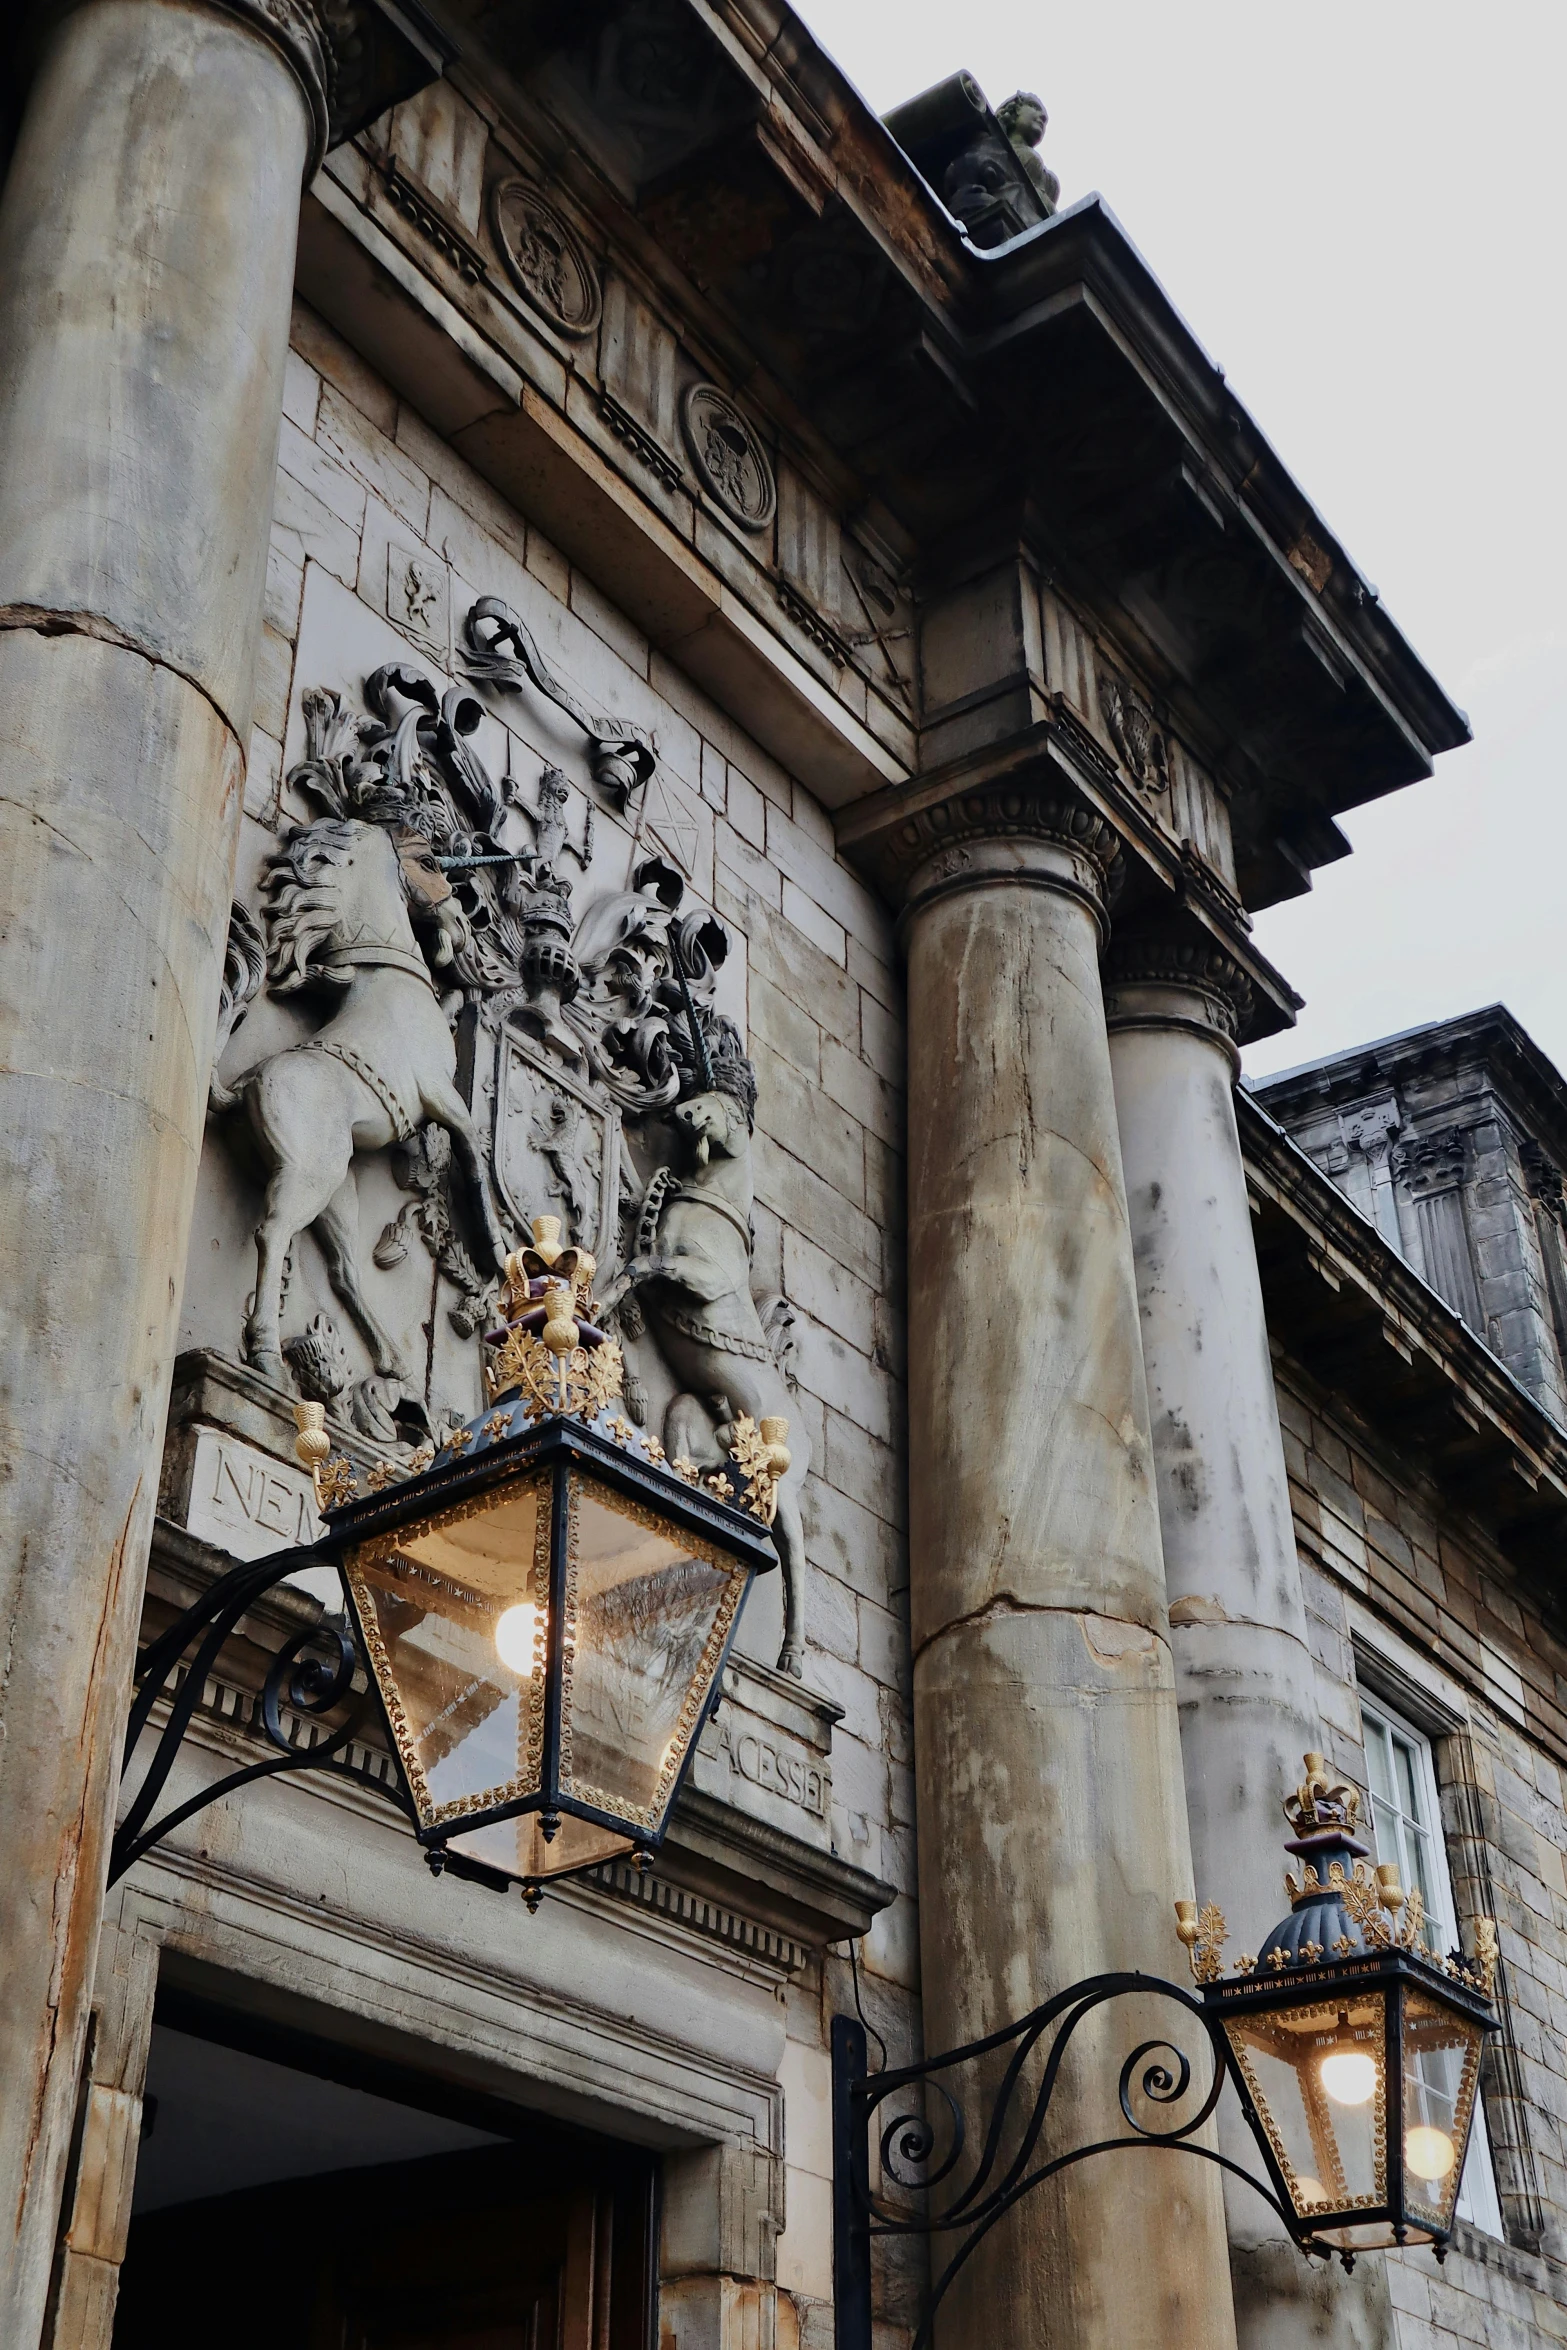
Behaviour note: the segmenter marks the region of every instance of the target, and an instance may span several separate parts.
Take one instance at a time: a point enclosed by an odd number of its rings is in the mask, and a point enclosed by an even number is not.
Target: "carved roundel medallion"
[[[530,183],[516,177],[496,183],[489,200],[494,237],[510,277],[529,304],[564,333],[577,337],[589,331],[600,317],[601,293],[598,278],[578,239],[559,214]]]
[[[687,388],[682,404],[682,423],[687,446],[702,483],[717,504],[746,530],[759,531],[771,520],[777,500],[773,469],[758,437],[739,410],[712,383],[698,383]]]

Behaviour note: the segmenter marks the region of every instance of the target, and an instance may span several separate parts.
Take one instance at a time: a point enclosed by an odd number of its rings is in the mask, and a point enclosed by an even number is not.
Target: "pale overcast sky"
[[[802,0],[806,21],[880,112],[964,66],[996,103],[1019,85],[1039,91],[1052,117],[1043,150],[1069,200],[1098,190],[1412,644],[1472,721],[1474,744],[1439,760],[1435,778],[1340,820],[1356,854],[1319,872],[1314,893],[1259,917],[1257,941],[1308,1000],[1296,1029],[1247,1053],[1255,1075],[1500,999],[1567,1071],[1567,383],[1564,90],[1567,86],[1567,9],[1562,0],[1295,0],[1086,0],[1055,10],[995,0]]]

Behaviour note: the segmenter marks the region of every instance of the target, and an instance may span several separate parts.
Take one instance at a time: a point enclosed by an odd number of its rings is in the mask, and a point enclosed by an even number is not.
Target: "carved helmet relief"
[[[746,531],[762,531],[771,521],[776,505],[776,484],[772,465],[755,431],[731,400],[714,384],[702,382],[689,386],[682,399],[682,424],[687,446],[702,484],[716,504]]]
[[[491,189],[489,204],[491,228],[507,272],[529,305],[565,334],[576,337],[587,334],[598,321],[602,298],[600,280],[581,242],[559,212],[533,184],[519,177],[500,180]]]

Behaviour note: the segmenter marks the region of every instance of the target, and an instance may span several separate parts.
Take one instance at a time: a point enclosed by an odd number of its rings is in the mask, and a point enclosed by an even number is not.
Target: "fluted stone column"
[[[1105,977],[1111,1065],[1135,1261],[1197,1897],[1218,1902],[1231,1928],[1230,1958],[1257,1942],[1285,1909],[1282,1800],[1298,1780],[1303,1753],[1322,1745],[1263,1303],[1232,1093],[1239,1063],[1234,1041],[1247,994],[1242,972],[1219,948],[1166,931],[1114,939]],[[1347,2349],[1390,2341],[1384,2264],[1362,2263],[1354,2278],[1305,2263],[1256,2195],[1238,2185],[1227,2187],[1238,2335],[1244,2350]],[[1230,2158],[1257,2170],[1256,2148],[1230,2096],[1221,2108],[1221,2145]]]
[[[984,2034],[1101,1969],[1182,1970],[1171,1905],[1191,1874],[1137,1303],[1099,972],[1105,898],[1117,840],[1109,826],[1040,786],[982,790],[904,829],[909,1052],[911,1593],[925,2043],[932,2052]],[[1218,2175],[1193,2159],[1137,2152],[1095,2159],[1035,2192],[984,2242],[948,2302],[945,2344],[1041,2350],[1221,2350],[1233,2337]],[[1053,2148],[1116,2132],[1115,2071],[1134,2041],[1180,2020],[1154,2004],[1085,2034],[1051,2114]]]
[[[204,7],[181,0],[88,0],[59,14],[41,59],[0,209],[0,1623],[0,2342],[28,2350],[39,2340],[78,2084],[123,1720],[152,1514],[203,1119],[251,711],[302,179],[326,126],[326,57],[313,8],[300,0]]]

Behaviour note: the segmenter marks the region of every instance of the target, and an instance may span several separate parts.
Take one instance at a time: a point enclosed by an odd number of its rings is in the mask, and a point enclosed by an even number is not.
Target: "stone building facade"
[[[1060,207],[1026,95],[995,111],[963,74],[878,123],[787,7],[692,0],[84,0],[17,12],[0,257],[4,1408],[0,2111],[6,2344],[89,2350],[276,2332],[276,2246],[290,2246],[296,2338],[364,2345],[578,2338],[604,2350],[822,2350],[834,2329],[829,2025],[859,2011],[894,2063],[978,2036],[1092,1972],[1181,1968],[1172,1902],[1195,1891],[1259,1931],[1279,1910],[1279,1801],[1314,1750],[1376,1799],[1383,1765],[1429,1772],[1430,1816],[1388,1819],[1445,1852],[1455,1928],[1499,1920],[1506,2009],[1456,2251],[1323,2272],[1210,2168],[1128,2155],[1066,2173],[1011,2214],[950,2298],[944,2342],[1407,2345],[1563,2337],[1562,1696],[1552,1578],[1567,1486],[1559,1080],[1500,1012],[1237,1092],[1238,1045],[1288,1025],[1298,1000],[1252,943],[1252,918],[1346,849],[1335,814],[1422,778],[1467,729],[1096,198]],[[596,1257],[642,1437],[716,1465],[737,1398],[790,1418],[777,1573],[759,1584],[657,1871],[611,1863],[523,1908],[421,1866],[368,1729],[341,1773],[268,1780],[187,1818],[104,1891],[135,1651],[231,1566],[314,1532],[292,1409],[314,1401],[361,1478],[405,1475],[485,1407],[480,1365],[504,1256],[544,1214]],[[171,1797],[257,1758],[268,1667],[321,1620],[309,1584],[257,1603],[205,1675]],[[728,1173],[704,1249],[729,1286],[691,1287],[664,1219],[718,1155]],[[911,2251],[876,2264],[877,2343],[911,2339],[926,2280]],[[1061,2127],[1095,2126],[1092,2069],[1064,2084]]]

